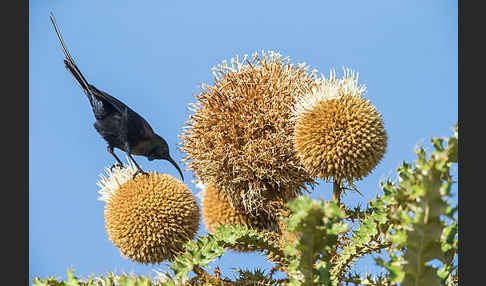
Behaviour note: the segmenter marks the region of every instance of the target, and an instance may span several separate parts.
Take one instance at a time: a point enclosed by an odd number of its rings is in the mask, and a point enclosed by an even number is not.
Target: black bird
[[[136,165],[137,170],[133,177],[140,173],[147,174],[140,167],[130,154],[146,156],[148,160],[161,159],[167,160],[175,166],[184,180],[182,172],[174,160],[170,157],[168,143],[160,136],[155,133],[147,121],[126,105],[117,99],[89,84],[76,65],[70,55],[64,43],[52,13],[51,12],[50,18],[65,56],[64,63],[66,68],[71,74],[87,96],[91,105],[96,121],[93,125],[97,131],[105,140],[108,144],[108,152],[114,156],[121,168],[123,164],[114,152],[114,147],[124,151]]]

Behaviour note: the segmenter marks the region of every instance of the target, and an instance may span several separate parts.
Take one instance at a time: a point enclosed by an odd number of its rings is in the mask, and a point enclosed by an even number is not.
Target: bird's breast
[[[143,141],[141,141],[131,148],[131,153],[134,155],[147,155],[150,150],[151,150],[152,146],[151,147],[151,142],[147,140]]]

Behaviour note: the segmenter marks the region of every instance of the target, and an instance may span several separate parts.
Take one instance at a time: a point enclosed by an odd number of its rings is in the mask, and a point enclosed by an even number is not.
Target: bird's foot
[[[135,179],[135,177],[139,174],[147,175],[148,177],[149,173],[142,170],[143,169],[138,169],[133,175],[133,179]]]
[[[123,168],[123,164],[117,163],[118,164],[113,164],[110,168],[111,171],[113,171],[113,168],[119,168],[119,169]]]

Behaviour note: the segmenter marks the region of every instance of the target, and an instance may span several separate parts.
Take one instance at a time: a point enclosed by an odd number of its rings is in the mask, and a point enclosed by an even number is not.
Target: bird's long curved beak
[[[166,160],[173,164],[179,172],[181,176],[182,180],[183,182],[184,180],[184,178],[181,170],[177,164],[170,156],[170,154]]]

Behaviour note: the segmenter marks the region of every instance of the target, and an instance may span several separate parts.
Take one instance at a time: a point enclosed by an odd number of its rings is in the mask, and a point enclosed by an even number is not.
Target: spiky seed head
[[[202,191],[202,218],[209,232],[213,233],[220,224],[223,225],[242,225],[261,231],[266,230],[273,231],[277,231],[278,227],[278,221],[276,216],[271,216],[264,212],[256,214],[247,213],[243,210],[234,208],[223,198],[221,196],[218,191],[218,187],[214,184],[207,184]]]
[[[183,250],[183,244],[194,238],[199,226],[199,209],[192,193],[184,183],[167,174],[158,174],[150,171],[148,175],[139,175],[135,179],[131,178],[134,172],[128,166],[122,169],[115,169],[110,175],[109,179],[102,180],[98,183],[103,188],[102,199],[106,201],[105,212],[105,226],[110,240],[119,248],[122,255],[134,261],[142,263],[159,263],[164,260],[172,258]]]
[[[369,174],[376,166],[385,154],[387,145],[387,136],[381,115],[369,101],[362,97],[364,87],[357,86],[357,76],[352,72],[345,70],[345,77],[337,80],[334,73],[329,79],[321,78],[320,86],[299,100],[294,109],[294,118],[296,122],[294,140],[294,148],[301,163],[312,176],[328,180],[332,177],[336,179],[344,179],[351,182],[361,179]]]
[[[268,193],[273,192],[283,198],[291,198],[306,191],[308,186],[313,186],[315,182],[298,162],[294,152],[292,139],[294,126],[291,121],[291,109],[298,95],[309,92],[315,84],[315,71],[309,72],[305,64],[295,66],[289,63],[289,60],[274,52],[263,53],[232,59],[230,65],[225,61],[213,69],[215,81],[214,86],[203,85],[200,94],[196,96],[197,102],[192,105],[194,113],[190,117],[181,136],[181,150],[187,154],[185,161],[189,169],[193,171],[196,177],[209,184],[215,184],[230,204],[235,208],[251,211],[263,208]]]

